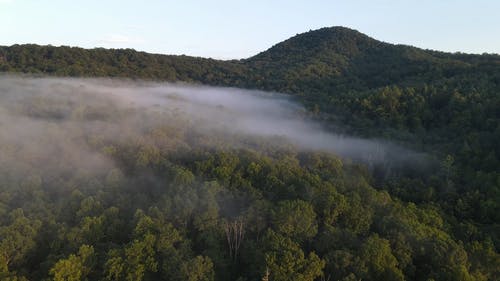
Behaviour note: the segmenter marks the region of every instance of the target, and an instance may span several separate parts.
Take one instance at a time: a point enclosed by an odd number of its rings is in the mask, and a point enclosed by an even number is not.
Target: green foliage
[[[373,278],[376,280],[404,280],[404,275],[398,267],[398,261],[392,253],[389,241],[381,238],[376,235],[369,237],[363,244],[361,248],[361,258],[366,261],[365,263],[368,270],[367,278]]]
[[[90,273],[95,262],[94,259],[94,247],[86,245],[82,245],[79,250],[77,255],[72,254],[66,259],[61,259],[54,265],[50,271],[54,281],[76,281],[89,280],[88,276]]]
[[[14,176],[15,165],[0,171],[0,280],[229,280],[406,280],[498,280],[500,275],[499,235],[500,207],[500,114],[500,56],[449,54],[383,43],[346,28],[326,28],[296,36],[252,58],[236,61],[222,61],[182,56],[153,55],[131,50],[85,49],[31,45],[0,47],[0,70],[58,76],[125,77],[252,88],[286,92],[310,109],[306,114],[342,132],[386,139],[429,153],[436,161],[424,167],[416,160],[408,167],[395,167],[390,162],[366,167],[327,153],[299,151],[288,143],[278,144],[269,139],[232,136],[196,131],[180,116],[154,116],[159,125],[118,140],[108,140],[99,135],[84,136],[82,143],[115,165],[96,176],[66,167],[67,173],[49,174],[35,162],[25,169],[30,175]],[[31,117],[51,120],[51,130],[64,132],[62,118],[99,121],[128,116],[111,105],[80,107],[54,100],[41,98],[23,102],[23,106],[13,109]],[[224,230],[225,222],[240,221],[244,232],[238,256],[232,257]],[[12,155],[13,147],[1,146],[0,155]]]
[[[12,267],[18,267],[26,262],[26,259],[29,254],[36,249],[36,236],[42,224],[39,220],[31,220],[25,216],[22,209],[11,210],[8,222],[0,228],[0,238],[1,236],[0,245],[0,268],[1,272],[7,272]]]
[[[295,200],[293,201],[282,201],[277,204],[276,210],[272,212],[272,223],[277,232],[286,236],[292,238],[300,243],[314,237],[317,232],[316,215],[314,212],[312,205],[307,202],[299,200]]]
[[[325,153],[298,152],[285,143],[281,146],[272,145],[265,139],[256,139],[251,149],[239,146],[227,147],[228,143],[241,143],[237,136],[233,139],[213,133],[209,138],[214,142],[202,149],[201,142],[207,145],[206,136],[181,132],[187,126],[174,136],[168,128],[154,128],[155,134],[142,133],[126,140],[129,145],[125,147],[116,141],[93,143],[97,152],[111,146],[116,147],[110,157],[117,164],[99,175],[80,175],[70,180],[70,186],[62,179],[45,184],[49,178],[42,174],[39,188],[50,194],[67,194],[67,196],[42,196],[37,199],[35,209],[32,202],[20,200],[18,195],[26,190],[14,188],[16,179],[2,188],[0,196],[8,217],[3,219],[1,229],[2,277],[40,279],[48,277],[99,280],[231,280],[239,279],[256,280],[262,279],[267,267],[269,280],[314,280],[322,276],[333,280],[366,279],[417,280],[430,278],[452,280],[467,278],[484,280],[497,274],[498,254],[492,244],[470,226],[465,240],[459,241],[451,231],[450,225],[439,206],[401,202],[384,191],[378,191],[369,184],[371,175],[359,166]],[[164,159],[159,163],[150,163],[148,168],[136,166],[136,155],[142,155],[142,148],[166,139],[168,135],[178,146],[156,147]],[[238,221],[242,231],[238,255],[231,254],[225,230],[227,222]],[[173,154],[179,146],[186,152]],[[88,255],[83,249],[92,249],[93,253]],[[226,142],[223,147],[218,146],[223,138]],[[227,168],[231,173],[220,173]]]
[[[322,270],[325,264],[313,251],[306,258],[306,256],[298,244],[294,243],[291,239],[280,235],[270,230],[266,235],[265,239],[266,249],[265,255],[266,267],[269,271],[271,280],[283,281],[287,280],[308,281],[312,281],[322,275]]]
[[[158,264],[155,258],[155,252],[154,248],[155,238],[152,234],[147,234],[141,239],[136,239],[131,242],[121,251],[111,250],[107,261],[105,265],[105,268],[107,280],[123,280],[132,281],[143,280],[145,274],[158,271]]]
[[[214,279],[213,262],[207,257],[197,256],[191,260],[184,263],[181,269],[184,279],[182,280],[193,281],[213,281]]]

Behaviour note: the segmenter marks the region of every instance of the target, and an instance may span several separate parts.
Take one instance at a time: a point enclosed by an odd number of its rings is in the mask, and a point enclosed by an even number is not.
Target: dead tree
[[[329,281],[331,276],[329,274],[326,278],[325,275],[322,275],[320,280],[323,281]]]
[[[266,271],[262,279],[262,281],[269,281],[269,270],[270,269],[266,268]]]
[[[236,260],[241,243],[244,237],[244,225],[243,220],[239,219],[232,222],[225,222],[224,227],[228,244],[229,250],[229,254],[230,258],[234,261]]]

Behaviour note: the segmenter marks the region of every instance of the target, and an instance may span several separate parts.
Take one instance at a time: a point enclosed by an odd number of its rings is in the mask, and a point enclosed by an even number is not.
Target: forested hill
[[[346,90],[374,88],[394,84],[414,85],[442,78],[447,78],[466,73],[478,71],[484,72],[491,71],[491,67],[498,67],[500,62],[500,55],[476,55],[454,54],[431,51],[403,45],[395,45],[378,41],[357,31],[342,27],[324,28],[298,35],[276,45],[266,51],[244,61],[252,70],[266,78],[259,77],[263,84],[274,88],[279,87],[285,92],[294,91],[309,91],[313,89],[319,92],[326,92],[336,90]]]
[[[496,177],[493,173],[498,172],[500,151],[497,141],[500,137],[499,113],[500,103],[500,56],[492,54],[478,55],[439,52],[381,42],[359,32],[345,27],[330,27],[299,34],[247,59],[225,61],[195,57],[152,54],[126,49],[91,49],[30,45],[15,45],[8,47],[0,47],[0,71],[62,76],[107,77],[122,77],[169,81],[178,81],[269,90],[292,94],[313,112],[322,113],[321,117],[328,123],[341,124],[343,128],[359,135],[387,138],[404,142],[419,149],[434,150],[442,157],[449,155],[456,159],[455,164],[461,166],[458,172],[469,184],[479,171],[487,173],[481,177],[494,182]],[[475,181],[473,190],[485,184]],[[470,186],[457,189],[471,190]]]
[[[374,39],[357,31],[343,27],[330,27],[299,34],[247,59],[224,61],[197,57],[151,54],[130,49],[85,49],[73,47],[61,47],[30,45],[15,45],[8,47],[0,47],[0,71],[62,76],[97,77],[122,77],[169,81],[178,81],[269,90],[296,95],[309,108],[339,115],[351,114],[354,106],[367,106],[359,101],[365,97],[377,98],[379,94],[370,92],[393,86],[418,91],[452,91],[459,88],[469,91],[485,92],[499,86],[500,55],[474,55],[458,53],[454,54],[420,49],[415,47],[385,43]],[[430,117],[427,111],[425,116],[397,118],[391,121],[407,123],[413,130],[420,126],[431,126],[425,123]],[[387,117],[394,117],[394,110],[402,110],[392,103],[391,108],[378,109],[378,115],[382,110]],[[435,97],[440,107],[447,102],[448,97]],[[383,99],[401,99],[396,92]],[[378,125],[394,127],[402,124],[386,124],[385,120]],[[347,108],[344,98],[356,101]],[[355,124],[352,128],[367,127],[372,124]],[[354,110],[375,110],[372,108],[358,108]]]
[[[268,139],[231,137],[212,132],[207,136],[177,112],[165,115],[121,108],[118,103],[80,99],[76,102],[53,94],[47,98],[36,96],[36,85],[45,85],[44,92],[81,91],[76,85],[66,88],[53,81],[41,83],[28,79],[24,83],[4,77],[0,92],[8,101],[16,99],[15,87],[32,94],[19,99],[18,106],[0,105],[0,112],[47,125],[43,129],[12,136],[29,136],[13,142],[9,133],[1,134],[8,142],[0,147],[0,280],[19,280],[63,280],[72,274],[92,280],[214,280],[320,280],[500,280],[500,56],[492,54],[476,55],[440,52],[381,42],[354,30],[342,27],[331,27],[299,34],[247,59],[224,61],[197,57],[150,54],[129,49],[91,49],[30,45],[0,46],[0,72],[64,77],[122,77],[160,81],[176,81],[284,92],[305,105],[311,117],[356,136],[383,138],[428,153],[439,163],[433,171],[390,172],[350,162],[327,153],[305,153],[285,145],[274,147]],[[72,157],[46,166],[19,145],[39,145],[36,134],[48,132],[51,137],[41,139],[50,148],[53,138],[71,142],[75,140],[118,166],[95,175],[74,172]],[[68,132],[67,124],[94,124],[101,122],[115,128],[117,121],[124,129],[116,136],[102,135],[106,130],[87,131],[87,126],[77,126]],[[243,221],[246,227],[241,253],[232,252],[228,236],[235,235]],[[133,131],[141,122],[119,123],[132,113],[138,118],[144,115],[149,119],[148,129]],[[10,119],[0,123],[12,132],[21,131]],[[227,149],[226,141],[246,148],[250,142],[252,149]],[[20,155],[25,165],[11,165]],[[45,170],[61,172],[54,176]]]
[[[241,75],[240,79],[244,78],[244,68],[242,64],[235,62],[229,62],[185,56],[177,56],[150,54],[129,49],[105,49],[101,48],[89,49],[62,46],[61,47],[30,45],[15,45],[8,47],[0,47],[0,70],[10,72],[37,73],[48,75],[96,77],[123,77],[172,81],[179,81],[228,84],[233,80],[224,80],[225,76]]]
[[[32,45],[15,45],[8,47],[0,47],[0,71],[31,73],[38,73],[63,76],[123,77],[175,81],[200,82],[208,84],[239,86],[268,89],[290,93],[314,90],[320,92],[338,90],[374,88],[399,83],[412,85],[471,72],[493,72],[500,65],[500,55],[479,55],[453,54],[419,49],[414,47],[385,43],[369,37],[357,31],[342,27],[331,27],[299,34],[261,53],[247,59],[224,61],[197,57],[151,54],[130,49],[85,49],[74,47],[59,47]]]

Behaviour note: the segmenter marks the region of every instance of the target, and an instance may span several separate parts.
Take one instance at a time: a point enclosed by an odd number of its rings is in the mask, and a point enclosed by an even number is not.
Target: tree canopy
[[[383,280],[498,280],[500,276],[500,110],[500,56],[451,54],[380,42],[353,30],[338,27],[320,29],[295,36],[251,58],[227,61],[181,56],[154,55],[127,49],[114,50],[26,45],[0,47],[0,72],[56,76],[115,77],[196,83],[277,91],[289,94],[308,109],[305,114],[339,132],[388,140],[432,155],[435,162],[429,169],[419,170],[385,164],[369,166],[324,152],[303,151],[287,143],[278,144],[265,137],[246,137],[198,131],[180,113],[152,116],[158,122],[140,132],[123,132],[124,138],[107,139],[104,134],[87,135],[84,127],[75,134],[83,136],[79,141],[94,153],[114,163],[114,167],[99,167],[97,174],[72,167],[56,167],[62,173],[53,173],[51,164],[32,156],[26,166],[2,165],[0,182],[0,280]],[[111,104],[80,107],[39,97],[11,110],[17,114],[51,120],[50,130],[59,135],[67,133],[63,119],[100,121],[127,117],[132,111],[121,111]],[[19,151],[20,144],[0,146],[0,156],[9,157]]]

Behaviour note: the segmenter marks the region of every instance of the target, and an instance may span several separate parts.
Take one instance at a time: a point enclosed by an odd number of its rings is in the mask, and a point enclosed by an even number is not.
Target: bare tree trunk
[[[262,281],[269,281],[269,270],[270,269],[266,268],[266,271],[262,279]]]
[[[231,259],[235,261],[237,257],[239,248],[240,248],[242,241],[244,237],[244,223],[240,218],[232,222],[225,222],[224,227],[225,232],[229,250],[229,255]]]

